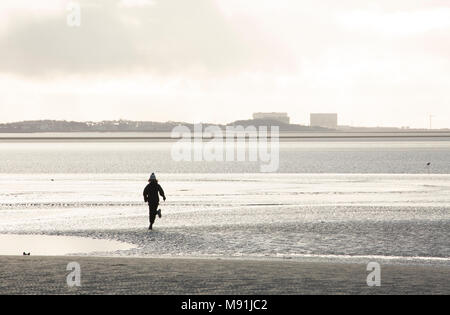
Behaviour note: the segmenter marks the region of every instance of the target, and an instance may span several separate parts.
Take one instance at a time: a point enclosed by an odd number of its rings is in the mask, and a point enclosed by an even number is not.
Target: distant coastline
[[[57,133],[78,132],[90,133],[94,132],[101,133],[118,133],[116,132],[129,133],[135,132],[140,133],[145,132],[147,133],[170,132],[176,127],[182,125],[193,131],[195,125],[192,123],[167,121],[169,122],[137,121],[122,120],[114,121],[88,122],[65,121],[55,120],[39,120],[35,121],[26,121],[0,124],[0,133]],[[227,124],[223,124],[201,123],[204,128],[212,125],[217,126],[224,130],[228,126],[241,126],[245,127],[250,126],[278,126],[280,131],[287,132],[318,131],[330,131],[330,129],[319,127],[313,127],[294,124],[287,124],[275,120],[253,119],[251,120],[243,120],[237,121]]]
[[[55,141],[60,142],[108,142],[112,141],[121,142],[144,142],[148,141],[165,142],[176,141],[182,137],[173,137],[171,132],[57,132],[39,132],[35,133],[0,133],[0,142],[34,142],[38,141],[43,142],[51,142]],[[310,141],[410,141],[450,141],[450,131],[398,132],[347,132],[331,131],[325,132],[312,131],[308,132],[280,132],[279,139],[283,142]],[[213,139],[213,137],[204,136],[201,138],[205,141]],[[244,138],[250,138],[246,134]],[[270,133],[268,136],[270,140]]]
[[[103,137],[117,137],[117,133],[130,134],[129,136],[121,136],[118,138],[142,138],[144,134],[153,134],[147,137],[153,138],[164,137],[162,138],[170,137],[170,132],[177,126],[185,126],[190,130],[194,130],[194,124],[183,122],[173,122],[133,121],[125,120],[93,122],[84,122],[53,120],[35,120],[0,124],[0,134],[1,138],[9,137],[5,134],[11,134],[11,137],[22,134],[33,135],[32,138],[38,138],[38,134],[45,134],[44,138],[52,138],[52,133],[58,138],[64,137],[64,134],[71,134],[75,133],[80,135],[81,138]],[[376,136],[387,136],[395,134],[397,136],[448,136],[450,133],[450,129],[408,129],[392,127],[362,127],[340,126],[336,129],[329,129],[321,127],[309,126],[297,124],[287,124],[276,120],[254,119],[248,120],[240,120],[226,124],[222,124],[202,123],[204,128],[213,125],[225,130],[227,126],[241,126],[245,127],[252,126],[278,126],[281,133],[283,133],[283,137],[299,137],[299,135],[291,135],[298,132],[303,137],[311,137],[310,133],[318,137],[331,137],[331,134],[339,137],[346,136],[351,136],[356,137],[356,134],[361,134],[365,137]]]

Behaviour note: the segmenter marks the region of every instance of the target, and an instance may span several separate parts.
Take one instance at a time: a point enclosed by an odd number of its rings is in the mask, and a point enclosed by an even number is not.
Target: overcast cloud
[[[0,71],[29,75],[42,75],[64,73],[94,73],[140,71],[159,74],[189,73],[190,75],[205,72],[213,74],[258,69],[261,64],[265,70],[276,66],[281,55],[276,53],[279,47],[274,47],[262,40],[246,38],[225,20],[214,1],[206,0],[183,1],[177,0],[152,1],[136,0],[113,0],[103,1],[80,1],[82,12],[82,27],[67,27],[65,20],[67,13],[61,10],[49,11],[55,14],[38,14],[30,12],[14,19],[0,38]],[[272,63],[261,62],[271,59]],[[287,60],[280,60],[281,65]]]
[[[56,119],[95,120],[124,118],[128,119],[208,121],[224,122],[247,118],[255,111],[288,111],[294,122],[307,123],[309,112],[338,112],[342,124],[428,127],[428,115],[433,114],[436,127],[450,127],[450,2],[446,0],[409,0],[387,1],[334,0],[314,1],[280,0],[106,0],[77,1],[81,6],[81,28],[66,26],[66,0],[2,0],[0,4],[0,121],[49,118]]]

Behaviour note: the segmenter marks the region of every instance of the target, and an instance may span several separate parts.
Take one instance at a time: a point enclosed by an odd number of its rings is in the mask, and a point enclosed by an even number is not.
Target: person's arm
[[[166,199],[164,191],[160,185],[158,185],[158,189],[159,193],[163,198],[164,202]]]
[[[143,193],[144,198],[144,202],[148,202],[148,185],[147,185],[144,190]]]

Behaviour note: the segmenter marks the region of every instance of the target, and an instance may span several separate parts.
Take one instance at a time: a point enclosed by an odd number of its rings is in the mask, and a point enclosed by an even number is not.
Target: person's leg
[[[151,230],[155,220],[157,212],[157,204],[150,204],[149,207],[149,215],[150,225],[149,229]]]
[[[157,209],[159,206],[159,202],[156,206],[157,211],[156,209],[156,213],[160,219],[162,217],[161,212],[161,210],[159,209]]]
[[[155,203],[157,204],[154,204],[152,210],[153,208],[153,222],[155,221],[157,214],[158,216],[158,211],[159,203]]]

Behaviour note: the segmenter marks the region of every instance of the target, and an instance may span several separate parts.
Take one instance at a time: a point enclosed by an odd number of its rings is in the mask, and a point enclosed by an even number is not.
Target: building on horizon
[[[336,113],[311,113],[310,116],[310,126],[313,127],[320,127],[332,129],[337,129],[338,123],[338,114]]]
[[[265,113],[263,112],[253,113],[253,119],[266,120],[275,120],[286,124],[290,124],[290,119],[287,113],[283,112],[267,112]]]

